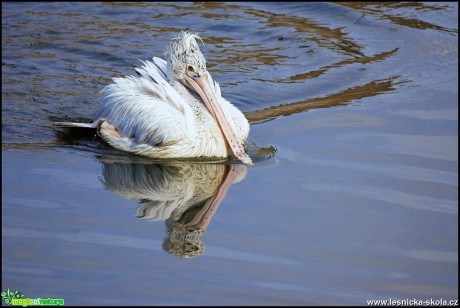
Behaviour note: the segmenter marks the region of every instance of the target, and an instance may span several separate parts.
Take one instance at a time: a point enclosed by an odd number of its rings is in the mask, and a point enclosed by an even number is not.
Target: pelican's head
[[[166,57],[169,61],[170,67],[175,78],[186,84],[185,76],[192,78],[197,78],[203,75],[206,71],[206,61],[198,46],[197,39],[202,40],[198,35],[182,31],[178,37],[172,39],[171,43],[167,47],[165,53]]]

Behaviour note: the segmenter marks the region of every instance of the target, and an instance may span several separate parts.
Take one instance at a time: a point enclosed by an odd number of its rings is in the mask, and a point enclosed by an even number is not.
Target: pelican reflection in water
[[[218,207],[232,184],[242,180],[246,174],[246,166],[234,164],[227,165],[219,164],[181,164],[167,165],[113,162],[106,160],[103,164],[103,182],[105,187],[119,195],[132,199],[140,200],[140,205],[137,211],[137,217],[155,220],[165,220],[167,231],[163,245],[164,249],[170,253],[187,258],[195,257],[202,254],[204,250],[204,244],[201,239]]]
[[[97,129],[98,135],[112,146],[120,150],[154,158],[198,158],[219,159],[235,157],[245,163],[252,164],[252,160],[243,149],[249,133],[249,124],[242,112],[222,97],[219,84],[213,80],[206,68],[206,61],[198,46],[199,36],[187,32],[182,32],[179,36],[173,39],[165,50],[166,61],[155,56],[151,61],[144,61],[142,68],[136,69],[138,76],[128,76],[124,78],[113,78],[114,82],[103,89],[105,96],[105,105],[91,123],[80,123],[60,122],[56,125]]]

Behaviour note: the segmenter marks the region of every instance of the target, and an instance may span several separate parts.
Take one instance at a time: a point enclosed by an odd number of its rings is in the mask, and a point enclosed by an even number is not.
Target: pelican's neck
[[[196,106],[205,108],[207,110],[205,106],[202,102],[201,98],[196,92],[191,90],[187,87],[179,80],[174,77],[170,79],[169,84],[176,90],[178,94],[184,97],[185,101],[192,107]]]

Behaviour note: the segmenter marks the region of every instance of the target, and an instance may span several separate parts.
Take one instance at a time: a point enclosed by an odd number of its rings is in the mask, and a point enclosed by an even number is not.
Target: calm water
[[[253,305],[366,304],[369,299],[458,299],[458,3],[184,3],[2,3],[2,291],[17,289],[29,298],[64,298],[67,305]],[[185,234],[183,229],[200,221],[206,206],[232,165],[158,162],[121,153],[87,136],[55,130],[52,121],[91,119],[101,107],[99,91],[115,77],[133,74],[140,61],[161,55],[166,42],[184,28],[200,34],[204,39],[209,71],[221,85],[224,96],[245,112],[252,124],[250,138],[253,150],[265,151],[254,166],[233,165],[237,178],[216,212],[208,219],[206,232]]]

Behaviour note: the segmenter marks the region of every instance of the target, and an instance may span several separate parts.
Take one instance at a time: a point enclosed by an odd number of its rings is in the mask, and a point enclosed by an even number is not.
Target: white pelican
[[[113,78],[114,83],[105,87],[102,91],[105,95],[105,105],[91,123],[77,123],[61,122],[56,124],[66,126],[96,128],[101,138],[117,149],[154,158],[227,158],[233,156],[245,163],[252,164],[252,159],[244,152],[244,145],[249,133],[249,124],[242,112],[221,96],[220,87],[206,70],[206,61],[200,50],[196,40],[201,38],[194,34],[182,31],[180,35],[172,40],[165,50],[166,61],[157,57],[153,57],[153,62],[145,61],[142,67],[135,69],[139,76],[127,76],[123,78]]]

